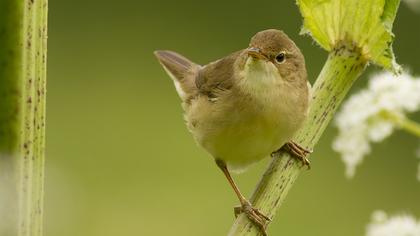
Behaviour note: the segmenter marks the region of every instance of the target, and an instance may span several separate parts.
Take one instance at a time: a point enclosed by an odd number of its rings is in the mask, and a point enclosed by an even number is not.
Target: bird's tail
[[[197,89],[195,85],[195,79],[201,66],[194,63],[185,57],[175,52],[163,50],[159,50],[154,52],[155,55],[168,74],[173,80],[175,84],[176,89],[179,95],[183,100],[195,93]]]

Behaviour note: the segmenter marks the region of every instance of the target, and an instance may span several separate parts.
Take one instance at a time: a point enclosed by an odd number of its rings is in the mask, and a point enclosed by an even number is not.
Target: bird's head
[[[295,44],[283,31],[272,29],[259,32],[252,37],[248,48],[243,51],[242,56],[242,68],[246,78],[258,81],[252,81],[252,83],[268,83],[272,82],[277,83],[299,83],[306,82],[306,77],[307,77],[304,57],[297,46]],[[259,81],[265,79],[274,81]]]

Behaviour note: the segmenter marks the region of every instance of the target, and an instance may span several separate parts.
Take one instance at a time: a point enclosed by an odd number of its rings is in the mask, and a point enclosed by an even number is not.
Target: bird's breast
[[[190,129],[198,143],[211,153],[214,158],[218,158],[226,161],[231,170],[237,170],[242,169],[250,164],[260,160],[279,148],[290,139],[296,129],[300,119],[298,114],[294,111],[292,102],[289,98],[281,96],[281,89],[276,91],[270,91],[258,97],[233,92],[224,96],[219,97],[217,101],[212,103],[198,99],[192,106],[190,114],[186,116]]]

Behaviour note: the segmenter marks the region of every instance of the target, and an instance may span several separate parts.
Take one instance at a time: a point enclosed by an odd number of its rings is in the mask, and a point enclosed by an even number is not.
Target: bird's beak
[[[247,51],[248,55],[256,59],[267,59],[265,55],[263,54],[262,53],[260,49],[259,48],[251,47],[247,49]]]

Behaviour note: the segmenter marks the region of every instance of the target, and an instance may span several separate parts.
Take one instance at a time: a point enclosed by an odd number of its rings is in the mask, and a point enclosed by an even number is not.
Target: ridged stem
[[[42,227],[44,184],[45,111],[47,38],[47,0],[1,0],[0,5],[0,137],[0,235],[33,236],[42,236]]]

